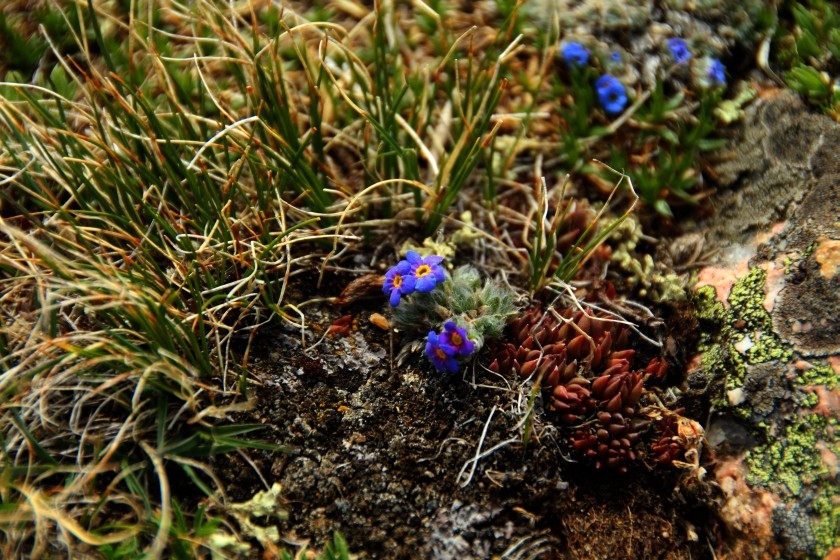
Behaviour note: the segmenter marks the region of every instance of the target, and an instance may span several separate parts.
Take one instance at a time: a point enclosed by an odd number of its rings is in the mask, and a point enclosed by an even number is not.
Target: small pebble
[[[370,322],[375,326],[383,330],[387,331],[389,328],[389,322],[387,318],[382,315],[378,313],[374,313],[370,315]]]

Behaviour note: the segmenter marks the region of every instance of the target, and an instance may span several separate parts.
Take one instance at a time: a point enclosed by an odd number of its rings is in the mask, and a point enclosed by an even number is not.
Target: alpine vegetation
[[[386,273],[383,291],[389,297],[398,331],[409,337],[400,354],[401,360],[424,349],[425,355],[440,372],[458,373],[461,363],[477,354],[487,340],[501,335],[509,317],[517,311],[512,289],[490,278],[482,282],[479,272],[473,266],[461,266],[448,275],[442,264],[443,257],[432,255],[421,257],[416,251],[408,251],[405,258]]]

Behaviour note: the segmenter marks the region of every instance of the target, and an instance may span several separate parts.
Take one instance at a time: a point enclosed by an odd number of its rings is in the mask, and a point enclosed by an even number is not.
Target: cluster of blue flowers
[[[599,101],[604,109],[608,114],[613,115],[621,112],[626,105],[628,100],[625,89],[619,80],[613,76],[606,74],[600,77],[595,83]]]
[[[405,259],[387,271],[383,288],[384,293],[389,296],[390,305],[395,307],[399,304],[401,296],[410,294],[414,292],[429,292],[439,283],[445,281],[445,272],[441,264],[443,257],[432,255],[424,258],[414,251],[408,251]]]
[[[443,257],[432,255],[423,258],[416,251],[408,251],[405,259],[386,272],[383,291],[389,298],[390,305],[394,307],[399,305],[401,298],[415,292],[423,293],[432,291],[438,284],[446,281],[446,273],[441,264]],[[458,326],[452,321],[446,321],[440,334],[431,329],[428,334],[425,353],[438,370],[456,373],[459,367],[457,359],[467,357],[475,351],[475,345],[468,337],[466,330]]]
[[[624,85],[614,76],[607,73],[602,75],[596,80],[595,85],[598,100],[603,109],[612,116],[622,112],[628,103],[627,93]],[[562,49],[562,56],[570,67],[582,67],[588,64],[590,57],[589,51],[582,45],[576,42],[568,42]],[[679,65],[685,64],[693,57],[685,41],[679,38],[670,38],[668,42],[668,47],[675,62]],[[720,86],[726,84],[725,69],[721,61],[715,58],[709,60],[706,72],[707,78],[712,86]],[[614,63],[620,61],[620,55],[616,51],[609,56]]]
[[[718,58],[709,58],[705,60],[705,75],[710,86],[722,86],[726,84],[725,67]],[[692,57],[692,56],[685,41],[679,38],[672,38],[668,40],[668,47],[676,63],[680,65],[687,63]]]
[[[456,357],[466,357],[473,353],[475,346],[473,342],[469,340],[465,329],[458,327],[453,321],[449,321],[444,324],[444,330],[439,334],[433,331],[429,331],[425,350],[426,354],[438,370],[456,374],[459,367]]]

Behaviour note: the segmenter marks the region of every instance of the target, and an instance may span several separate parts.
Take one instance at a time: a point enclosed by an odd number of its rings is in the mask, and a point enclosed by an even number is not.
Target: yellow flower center
[[[435,351],[438,358],[443,359],[447,359],[448,357],[446,353],[440,348],[437,348]]]
[[[432,272],[431,268],[429,265],[423,264],[418,267],[415,272],[415,277],[420,278]]]
[[[463,341],[462,337],[456,332],[454,332],[450,334],[450,340],[454,346],[461,346],[463,342]]]
[[[393,286],[394,288],[398,288],[402,285],[403,281],[402,276],[398,274],[393,277]]]

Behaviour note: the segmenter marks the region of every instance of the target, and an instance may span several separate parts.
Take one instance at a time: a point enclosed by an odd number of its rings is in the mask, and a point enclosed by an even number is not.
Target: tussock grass
[[[110,557],[194,555],[211,545],[206,528],[236,536],[237,526],[225,520],[224,490],[205,460],[211,454],[247,448],[277,449],[248,435],[256,426],[229,424],[228,413],[248,407],[246,357],[232,353],[232,340],[277,319],[304,328],[302,313],[285,297],[290,278],[311,266],[319,248],[354,242],[359,227],[380,227],[408,208],[428,232],[435,230],[470,177],[494,131],[491,116],[504,89],[501,71],[516,42],[492,59],[462,54],[475,30],[453,39],[442,26],[436,66],[401,66],[394,12],[383,10],[366,15],[352,27],[310,21],[291,10],[200,2],[190,9],[176,3],[159,12],[140,1],[108,11],[93,3],[68,4],[57,11],[75,37],[75,52],[65,57],[48,33],[39,38],[51,46],[57,63],[48,74],[33,78],[10,72],[0,91],[3,185],[0,225],[0,298],[3,302],[0,335],[2,458],[0,477],[3,557],[94,549]],[[199,514],[181,510],[170,483],[172,469],[181,469],[205,496]]]

